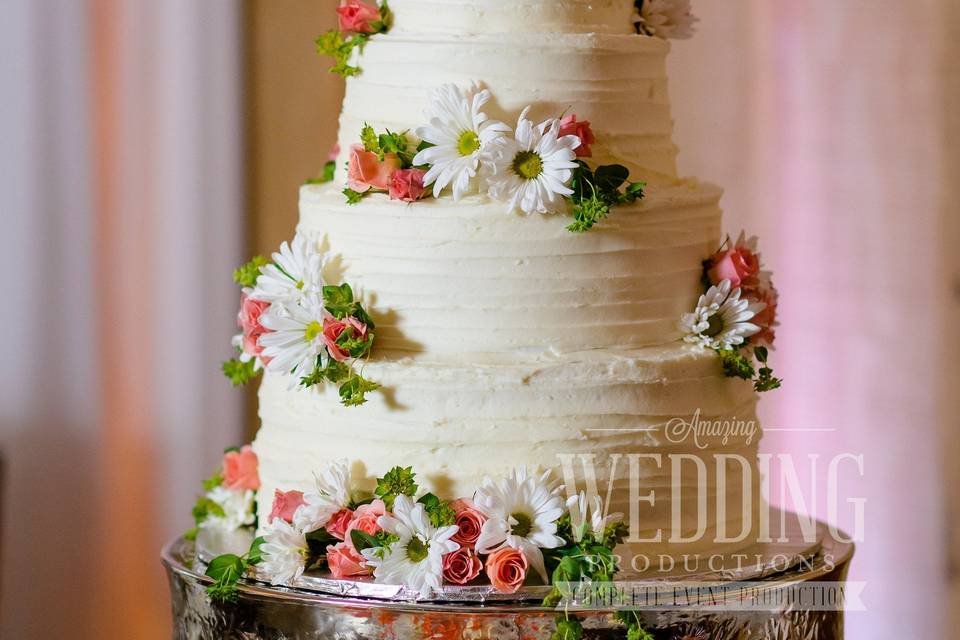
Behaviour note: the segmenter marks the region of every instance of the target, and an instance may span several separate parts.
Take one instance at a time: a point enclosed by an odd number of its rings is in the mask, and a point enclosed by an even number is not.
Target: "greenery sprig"
[[[643,198],[645,182],[629,182],[629,170],[621,165],[603,165],[594,170],[582,160],[578,160],[571,185],[574,192],[570,197],[573,206],[572,211],[574,222],[566,228],[573,232],[585,232],[609,215],[610,209],[617,205],[631,203]]]
[[[619,569],[617,558],[612,551],[625,540],[629,529],[624,521],[609,523],[599,535],[589,530],[588,523],[581,524],[578,530],[574,531],[569,514],[565,514],[558,522],[557,535],[568,541],[564,547],[545,551],[545,563],[551,574],[552,589],[544,599],[542,605],[548,607],[556,607],[572,595],[571,585],[575,583],[601,583],[595,588],[603,589],[602,583],[611,583]],[[567,608],[556,616],[556,629],[551,640],[580,640],[583,635],[583,625]],[[640,618],[634,614],[634,618],[621,620],[627,627],[629,637],[639,640],[647,640]]]
[[[373,493],[384,501],[387,510],[392,510],[395,498],[400,495],[404,495],[412,497],[416,493],[418,486],[415,480],[415,474],[412,470],[412,467],[404,467],[396,466],[388,471],[383,477],[377,479],[377,487]]]
[[[328,160],[324,165],[321,174],[316,177],[306,179],[304,184],[309,185],[315,185],[324,184],[333,181],[336,168],[336,164],[334,160]]]
[[[347,77],[357,75],[362,69],[349,63],[354,50],[362,51],[373,34],[387,32],[392,21],[392,14],[386,1],[382,1],[379,8],[380,14],[379,20],[373,21],[369,25],[373,33],[353,33],[346,35],[338,29],[332,29],[315,39],[316,49],[319,54],[334,58],[335,63],[328,71]]]
[[[211,599],[218,602],[235,602],[237,598],[237,586],[239,579],[245,575],[250,568],[260,563],[262,558],[260,548],[265,541],[263,537],[258,537],[253,540],[248,552],[241,556],[233,554],[225,554],[215,557],[208,565],[205,574],[214,580],[213,584],[207,587],[207,592]]]
[[[219,469],[215,474],[203,481],[203,486],[204,494],[198,496],[192,511],[195,526],[186,532],[183,536],[188,540],[195,540],[201,525],[208,517],[222,517],[226,514],[221,506],[206,496],[205,494],[222,485],[223,481],[222,473]]]
[[[716,351],[720,357],[724,373],[728,377],[734,377],[754,382],[754,387],[757,392],[764,392],[780,388],[783,380],[773,375],[773,370],[768,364],[768,349],[763,346],[756,346],[751,350],[746,347],[725,350],[717,349]],[[754,359],[760,366],[755,366]]]

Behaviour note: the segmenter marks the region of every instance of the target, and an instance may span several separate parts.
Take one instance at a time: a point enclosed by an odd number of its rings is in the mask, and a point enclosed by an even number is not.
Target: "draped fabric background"
[[[233,328],[236,292],[228,275],[244,253],[243,228],[256,228],[258,237],[288,237],[296,220],[295,185],[322,163],[339,108],[338,95],[307,43],[282,35],[285,23],[311,21],[310,34],[325,29],[334,2],[309,0],[9,0],[0,25],[0,162],[6,348],[0,373],[0,454],[3,460],[0,556],[0,638],[169,638],[168,603],[157,557],[159,545],[189,525],[187,513],[198,483],[216,463],[219,449],[242,437],[242,401],[220,378],[217,366]],[[867,523],[851,578],[867,581],[867,613],[849,615],[849,638],[939,637],[946,631],[947,579],[960,560],[958,507],[960,384],[960,272],[957,186],[960,182],[960,7],[952,0],[844,0],[821,6],[765,0],[699,1],[700,32],[674,48],[671,84],[682,172],[724,185],[728,230],[757,232],[784,298],[776,366],[787,386],[764,399],[765,451],[821,455],[817,478],[835,452],[864,453],[865,476],[844,476],[843,497],[867,497]],[[837,521],[852,531],[853,507],[843,502]],[[822,486],[808,509],[826,517]],[[244,220],[246,186],[256,224]],[[287,158],[286,178],[278,176],[277,157]],[[245,8],[251,29],[240,28]]]

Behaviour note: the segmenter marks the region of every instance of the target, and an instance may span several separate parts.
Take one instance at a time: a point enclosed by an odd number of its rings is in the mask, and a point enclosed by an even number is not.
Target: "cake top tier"
[[[467,34],[500,33],[583,33],[626,34],[635,32],[632,17],[635,10],[634,3],[629,0],[393,0],[390,5],[394,15],[393,28],[397,31]]]

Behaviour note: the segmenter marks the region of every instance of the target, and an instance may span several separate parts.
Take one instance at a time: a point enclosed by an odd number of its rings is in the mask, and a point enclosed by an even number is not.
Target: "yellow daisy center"
[[[322,333],[323,327],[321,323],[317,321],[311,321],[306,327],[304,335],[305,342],[311,342],[318,336]]]
[[[461,156],[470,156],[480,148],[480,143],[478,134],[473,131],[464,131],[458,139],[457,146],[458,151]]]
[[[530,151],[521,151],[516,156],[512,164],[512,168],[515,173],[524,179],[531,180],[537,178],[543,171],[543,162],[540,156],[534,152]]]

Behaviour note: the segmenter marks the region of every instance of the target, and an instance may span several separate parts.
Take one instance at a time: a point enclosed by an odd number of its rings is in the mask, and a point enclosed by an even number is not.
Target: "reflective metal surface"
[[[202,563],[198,565],[193,545],[178,539],[165,548],[161,557],[168,573],[173,604],[174,636],[177,640],[208,638],[277,640],[335,638],[339,640],[380,639],[411,640],[473,638],[495,638],[533,640],[548,639],[554,629],[555,610],[517,602],[423,602],[385,601],[346,595],[331,595],[299,588],[276,588],[252,582],[242,583],[237,603],[212,603],[204,591],[210,580],[202,575]],[[640,611],[647,629],[652,631],[657,639],[706,638],[713,640],[832,640],[842,638],[842,611],[801,611],[787,605],[771,611],[710,612],[701,607]],[[824,535],[814,555],[786,572],[756,577],[744,586],[778,592],[808,581],[843,582],[854,548]],[[576,613],[586,629],[585,637],[595,639],[623,638],[625,634],[608,609],[597,608]],[[781,550],[786,558],[796,553],[796,547],[788,545]],[[705,578],[684,577],[692,584]]]

